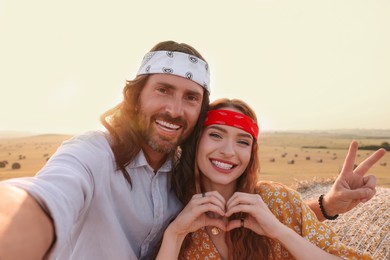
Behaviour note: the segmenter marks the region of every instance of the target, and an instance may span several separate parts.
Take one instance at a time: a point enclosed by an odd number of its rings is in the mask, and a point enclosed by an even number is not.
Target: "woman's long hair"
[[[149,77],[148,75],[141,75],[132,80],[127,81],[123,91],[123,101],[111,109],[101,115],[100,120],[104,127],[108,130],[111,139],[110,144],[112,150],[115,158],[117,169],[121,171],[124,177],[131,186],[132,184],[130,176],[126,169],[126,167],[140,151],[143,140],[142,136],[137,126],[137,121],[136,109],[139,104],[140,96],[141,92]],[[179,43],[172,41],[165,41],[159,43],[153,47],[150,51],[158,51],[162,50],[171,51],[176,51],[191,54],[205,61],[205,60],[197,50],[191,46],[184,43]],[[186,146],[194,141],[190,140],[194,137],[194,133],[199,133],[201,130],[203,120],[207,112],[209,100],[209,94],[205,89],[203,98],[200,116],[197,124],[196,124],[193,132],[181,145],[183,149],[187,150]],[[174,152],[168,156],[174,156]]]
[[[244,229],[239,228],[231,230],[227,237],[227,243],[229,250],[229,259],[269,259],[272,253],[270,241],[268,238],[257,234],[249,229]],[[175,169],[173,177],[182,184],[178,187],[179,191],[176,192],[179,198],[184,205],[188,203],[194,194],[200,193],[202,189],[199,170],[195,164],[196,159],[191,154],[187,154],[183,151],[180,162],[191,161],[192,157],[192,166],[191,171],[179,164]],[[237,180],[237,184],[236,191],[251,193],[256,193],[256,186],[258,179],[257,177],[260,169],[260,164],[258,154],[258,142],[253,141],[251,157],[248,165],[243,174]],[[233,108],[237,109],[257,122],[257,118],[255,112],[244,102],[238,99],[219,99],[210,104],[209,110],[213,110],[227,108]],[[191,242],[191,237],[189,234],[183,243],[181,250],[182,254],[187,249]],[[239,219],[246,216],[239,214],[235,214],[229,219]],[[196,144],[196,148],[199,141],[199,139]]]

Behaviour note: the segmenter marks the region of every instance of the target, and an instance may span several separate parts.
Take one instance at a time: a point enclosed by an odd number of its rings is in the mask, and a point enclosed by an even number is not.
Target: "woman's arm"
[[[162,242],[160,249],[156,258],[156,260],[174,259],[178,259],[179,254],[180,252],[181,246],[186,236],[186,234],[180,234],[174,231],[174,229],[170,224],[166,230],[165,230]]]
[[[227,207],[226,217],[230,217],[232,214],[242,212],[247,214],[243,221],[239,220],[234,220],[229,222],[227,228],[228,231],[241,227],[250,229],[256,233],[278,241],[297,259],[305,259],[309,260],[314,259],[340,259],[340,258],[325,251],[301,236],[289,227],[286,226],[278,220],[262,199],[260,195],[237,192],[228,200]],[[294,222],[297,220],[290,220]]]
[[[323,259],[342,259],[339,257],[331,254],[321,249],[304,238],[291,229],[284,225],[280,224],[278,229],[274,230],[273,234],[273,238],[279,241],[296,259],[305,260],[305,259],[310,260],[314,259],[318,260]]]

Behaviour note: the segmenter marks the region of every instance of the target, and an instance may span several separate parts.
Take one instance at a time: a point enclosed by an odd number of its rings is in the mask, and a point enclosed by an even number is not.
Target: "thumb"
[[[236,228],[240,228],[241,225],[240,220],[230,220],[227,225],[226,227],[226,231],[231,231],[231,230]]]
[[[225,231],[226,231],[226,226],[223,220],[221,219],[212,218],[208,218],[205,224],[205,226],[212,226],[217,227],[222,230]]]

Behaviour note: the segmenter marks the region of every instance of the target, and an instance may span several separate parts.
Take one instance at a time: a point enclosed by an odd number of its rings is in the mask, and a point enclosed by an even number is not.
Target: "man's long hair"
[[[126,167],[135,157],[141,150],[141,145],[144,139],[137,126],[137,113],[136,109],[139,105],[141,92],[150,75],[141,75],[132,80],[127,81],[123,91],[123,101],[100,116],[100,120],[103,125],[108,131],[110,135],[110,145],[115,158],[117,169],[121,171],[124,177],[131,186],[132,184],[130,176],[126,169]],[[159,43],[153,47],[150,51],[159,51],[163,50],[170,51],[176,51],[191,54],[205,61],[205,60],[196,49],[189,45],[184,43],[179,43],[172,41],[165,41]],[[198,135],[201,129],[203,121],[207,112],[209,100],[209,94],[205,89],[204,92],[201,110],[199,119],[192,133],[181,145],[181,150],[187,150],[187,146],[193,143],[192,139],[196,140],[194,136]],[[172,157],[178,151],[175,151],[168,155]]]
[[[227,237],[227,242],[229,250],[229,259],[268,259],[272,256],[271,243],[268,238],[257,234],[249,229],[236,228],[230,231]],[[198,167],[196,165],[196,157],[183,149],[180,162],[176,165],[172,179],[176,182],[175,189],[177,195],[180,201],[185,205],[190,201],[193,195],[202,192],[201,178]],[[258,174],[260,170],[260,164],[258,154],[258,142],[254,141],[252,147],[251,157],[248,165],[243,174],[237,180],[237,184],[236,191],[250,193],[257,193],[256,185],[258,181]],[[227,108],[233,108],[237,109],[257,122],[257,118],[255,112],[244,102],[238,99],[219,99],[210,104],[209,110],[213,110]],[[191,235],[189,234],[184,241],[180,252],[182,253],[188,248],[191,242]],[[235,214],[229,219],[239,219],[246,216],[240,214]],[[197,147],[199,139],[196,144]],[[201,132],[198,137],[200,137]]]

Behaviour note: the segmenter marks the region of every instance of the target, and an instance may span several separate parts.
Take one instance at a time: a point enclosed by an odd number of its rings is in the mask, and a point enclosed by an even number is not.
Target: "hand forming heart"
[[[211,191],[201,194],[195,194],[190,201],[174,221],[175,224],[174,229],[179,234],[187,234],[206,226],[211,226],[216,227],[224,231],[229,231],[236,228],[247,228],[261,235],[272,237],[278,227],[281,223],[276,218],[258,194],[251,194],[239,192],[235,192],[231,198],[226,202],[222,195],[216,191]],[[229,221],[227,219],[235,213],[238,217]]]

